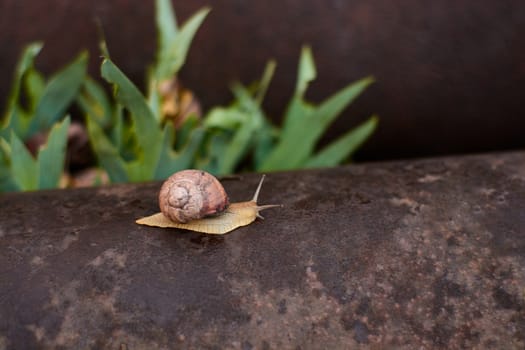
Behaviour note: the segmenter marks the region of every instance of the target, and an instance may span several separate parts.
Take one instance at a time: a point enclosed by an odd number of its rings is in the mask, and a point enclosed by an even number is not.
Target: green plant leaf
[[[275,142],[279,137],[279,129],[275,127],[267,120],[265,120],[262,126],[258,128],[256,132],[255,139],[255,145],[253,164],[254,164],[253,168],[258,169],[263,162],[268,156],[272,150],[275,146]]]
[[[123,107],[120,105],[116,105],[113,111],[113,120],[112,127],[110,131],[110,139],[112,144],[116,147],[118,151],[121,155],[125,154],[126,149],[126,145],[124,141],[125,138],[132,138],[133,134],[129,127],[125,131],[124,114]]]
[[[316,144],[328,127],[342,111],[371,81],[365,79],[347,87],[318,106],[305,101],[304,96],[309,85],[316,77],[317,73],[311,49],[306,45],[302,49],[299,64],[295,91],[286,111],[282,130],[273,126],[264,114],[262,104],[274,74],[276,65],[274,61],[267,62],[262,79],[247,88],[239,84],[233,86],[234,102],[227,107],[212,108],[204,120],[201,128],[195,120],[188,122],[176,133],[171,122],[162,127],[161,113],[162,101],[159,84],[166,80],[173,80],[185,61],[191,42],[209,11],[206,7],[195,14],[179,29],[170,0],[156,0],[156,23],[158,34],[158,46],[155,64],[150,67],[147,73],[147,99],[110,59],[107,50],[103,51],[105,58],[101,67],[102,76],[113,85],[117,107],[113,108],[111,128],[107,133],[93,121],[89,121],[90,137],[99,139],[91,141],[100,163],[108,172],[112,181],[140,181],[165,178],[175,171],[196,165],[218,175],[234,172],[248,153],[254,151],[250,158],[259,170],[293,169],[301,166],[340,161],[354,150],[365,132],[360,129],[345,135],[313,156]],[[123,115],[121,107],[125,108],[129,115]]]
[[[3,192],[12,192],[21,190],[19,188],[10,174],[7,168],[0,168],[0,193]]]
[[[160,81],[171,78],[178,72],[185,62],[188,51],[195,34],[210,10],[209,8],[203,8],[196,13],[188,20],[184,24],[176,34],[175,38],[173,38],[166,48],[161,50],[157,59],[156,70],[156,77],[157,81]]]
[[[177,135],[176,140],[174,144],[176,150],[182,149],[186,145],[190,138],[194,130],[200,126],[201,126],[201,122],[200,118],[194,115],[190,115],[178,129],[177,128],[176,135]]]
[[[163,56],[169,50],[170,44],[174,41],[178,31],[176,19],[174,12],[172,7],[171,0],[156,0],[156,13],[155,17],[158,36],[158,52]]]
[[[141,158],[125,162],[125,168],[128,178],[127,182],[141,182],[151,180],[155,177],[152,175],[150,169],[144,167],[144,163],[141,155]]]
[[[156,119],[148,105],[147,101],[139,90],[109,58],[105,58],[101,66],[102,75],[108,82],[114,84],[114,93],[116,98],[124,107],[130,111],[136,136],[141,151],[148,156],[144,156],[144,167],[151,172],[150,178],[152,178],[161,152],[161,144],[159,141],[162,136],[162,132],[158,126]]]
[[[36,161],[16,134],[12,130],[10,139],[11,159],[11,171],[15,182],[20,189],[26,191],[38,189],[39,169],[38,165]]]
[[[339,115],[350,104],[374,81],[370,76],[359,80],[349,85],[319,105],[313,113],[309,117],[307,121],[312,123],[307,128],[313,128],[312,136],[313,134],[314,143],[321,137],[329,126]]]
[[[230,134],[223,131],[208,131],[207,140],[204,146],[204,155],[195,161],[197,169],[202,169],[215,175],[219,175],[219,166],[221,157],[231,137]]]
[[[149,88],[148,89],[147,102],[154,116],[159,123],[162,122],[162,111],[161,113],[162,105],[162,99],[160,95],[157,82],[154,77],[153,73],[149,73],[147,80]]]
[[[233,173],[237,164],[241,161],[242,157],[248,152],[248,148],[254,132],[254,128],[253,123],[247,122],[242,124],[240,128],[235,133],[233,137],[224,148],[223,152],[220,157],[217,171],[217,175],[224,175]]]
[[[60,179],[64,169],[65,158],[66,154],[67,139],[68,129],[70,125],[70,118],[66,117],[63,121],[54,125],[49,133],[46,144],[39,150],[37,159],[39,179],[38,188],[41,189],[49,189],[58,187]]]
[[[121,139],[120,143],[118,147],[119,152],[122,158],[127,162],[140,158],[143,154],[147,154],[140,148],[136,141],[136,132],[134,126],[125,119],[121,119]],[[160,135],[159,137],[159,143],[160,141]],[[116,147],[115,143],[113,143]]]
[[[18,62],[10,91],[7,102],[7,113],[4,117],[4,122],[7,121],[10,112],[14,106],[18,104],[20,94],[23,83],[23,78],[28,69],[30,69],[33,65],[35,57],[38,55],[43,46],[42,42],[35,42],[25,47],[23,52]]]
[[[284,129],[281,135],[279,142],[258,170],[263,171],[286,170],[297,168],[304,164],[313,151],[318,140],[333,121],[365,88],[373,82],[372,78],[368,77],[360,80],[349,85],[326,100],[321,104],[302,117],[303,123],[295,123],[293,128]],[[305,109],[304,105],[298,104],[296,108],[301,108]]]
[[[87,52],[83,52],[70,64],[53,76],[48,82],[29,125],[27,132],[21,136],[25,139],[40,131],[49,129],[56,121],[63,117],[66,110],[77,95],[80,88],[86,76],[87,62],[88,57]]]
[[[345,160],[363,144],[367,140],[377,127],[378,121],[377,116],[372,116],[371,118],[351,130],[324,148],[306,162],[303,167],[306,168],[311,168],[332,167],[340,164]]]
[[[266,65],[262,77],[258,86],[256,95],[255,99],[258,105],[261,106],[263,102],[265,96],[271,82],[273,78],[275,71],[277,65],[275,60],[270,60]]]
[[[284,119],[284,123],[281,134],[287,135],[292,134],[306,122],[308,116],[314,111],[316,107],[312,104],[305,101],[302,98],[294,96],[287,107]]]
[[[16,191],[20,190],[14,180],[12,174],[10,170],[11,164],[10,166],[11,151],[9,143],[5,139],[0,137],[0,192]]]
[[[0,136],[1,136],[7,139],[11,132],[13,131],[18,135],[24,135],[26,130],[28,129],[29,124],[31,120],[31,114],[27,112],[22,108],[17,105],[12,108],[10,118],[9,125],[6,125],[5,129],[0,130]]]
[[[298,70],[298,76],[296,84],[295,93],[297,97],[303,98],[306,91],[308,87],[309,83],[316,79],[317,73],[311,49],[309,46],[303,46],[302,48]]]
[[[268,61],[260,81],[247,88],[239,84],[233,84],[232,91],[235,98],[233,103],[228,107],[217,107],[212,109],[205,118],[204,125],[209,129],[216,129],[210,139],[210,146],[211,155],[207,159],[206,168],[219,175],[229,174],[235,171],[237,166],[251,149],[256,142],[265,147],[255,149],[266,152],[269,145],[273,145],[273,131],[261,108],[265,95],[273,76],[276,66],[275,61]]]
[[[24,80],[24,84],[27,97],[25,99],[27,107],[29,114],[33,114],[37,107],[37,105],[41,98],[45,90],[46,84],[45,80],[42,74],[32,68],[27,70]]]
[[[112,183],[126,182],[130,180],[128,174],[125,161],[120,156],[118,151],[104,133],[100,126],[92,119],[87,119],[86,123],[91,145],[97,157],[99,163],[106,171]]]
[[[13,130],[11,136],[10,144],[8,144],[2,139],[0,139],[0,156],[0,174],[0,190],[22,190],[26,191],[31,190],[55,188],[58,186],[64,167],[64,163],[66,152],[67,138],[67,134],[70,123],[69,116],[63,121],[53,126],[47,138],[46,144],[39,149],[37,159],[32,156]],[[10,167],[10,175],[7,174],[7,167]]]
[[[112,107],[107,95],[102,86],[90,77],[86,77],[82,87],[82,91],[77,97],[76,101],[88,118],[91,118],[99,124],[103,128],[109,128],[113,123],[113,112]]]
[[[189,137],[189,139],[185,146],[177,152],[173,151],[172,147],[173,137],[174,132],[172,124],[167,124],[164,130],[164,147],[162,147],[162,151],[154,177],[155,180],[161,180],[165,179],[175,172],[185,169],[190,168],[194,162],[204,135],[204,130],[201,128],[197,128],[192,131]]]
[[[283,133],[286,133],[290,130],[294,130],[296,126],[304,123],[304,116],[307,115],[310,110],[309,104],[304,101],[304,95],[310,83],[316,79],[317,73],[315,64],[311,50],[311,48],[307,46],[303,46],[301,52],[298,68],[296,85],[294,93],[288,105],[284,118]]]
[[[11,150],[10,145],[4,138],[0,137],[0,170],[3,170],[8,168],[9,167]]]
[[[245,114],[239,110],[238,104],[235,104],[229,107],[216,107],[211,109],[207,115],[204,120],[204,126],[209,129],[215,128],[231,130],[234,129],[246,119]]]
[[[230,174],[234,172],[236,166],[249,151],[253,142],[253,138],[256,131],[263,123],[264,117],[257,101],[254,99],[246,88],[239,84],[235,84],[232,88],[235,97],[238,104],[238,107],[243,116],[240,125],[224,149],[219,162],[217,171],[219,175]]]
[[[9,138],[10,130],[13,129],[12,125],[18,123],[18,118],[22,116],[22,114],[18,112],[19,108],[18,104],[21,91],[23,84],[23,79],[27,71],[33,66],[34,60],[42,48],[43,44],[39,42],[35,42],[26,46],[19,60],[18,61],[9,95],[7,101],[7,108],[4,115],[0,129],[0,135]],[[20,130],[16,130],[17,134]]]

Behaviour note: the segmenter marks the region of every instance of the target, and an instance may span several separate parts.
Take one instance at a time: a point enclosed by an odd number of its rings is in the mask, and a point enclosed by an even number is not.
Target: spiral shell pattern
[[[204,217],[216,215],[224,211],[229,205],[229,199],[221,183],[212,175],[204,171],[198,170],[184,170],[175,173],[164,182],[159,193],[159,204],[161,212],[168,218],[173,221],[181,223],[186,223],[192,220],[204,218]]]

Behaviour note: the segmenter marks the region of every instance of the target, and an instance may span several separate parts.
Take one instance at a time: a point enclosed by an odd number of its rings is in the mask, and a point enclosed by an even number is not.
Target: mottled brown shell
[[[199,219],[210,216],[216,215],[224,211],[229,205],[229,201],[226,193],[220,182],[212,175],[204,171],[196,170],[184,170],[174,174],[167,179],[162,186],[159,195],[159,204],[161,212],[168,218],[173,221],[181,223],[186,223],[192,220]]]

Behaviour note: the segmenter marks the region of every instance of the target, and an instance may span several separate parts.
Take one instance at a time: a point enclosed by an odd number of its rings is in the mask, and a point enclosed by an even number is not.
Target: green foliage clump
[[[212,128],[223,129],[223,135],[216,138],[210,147],[215,157],[216,166],[211,168],[212,172],[222,174],[234,172],[238,163],[248,151],[253,150],[253,169],[257,171],[269,171],[336,166],[344,161],[369,137],[376,127],[378,119],[374,116],[319,151],[314,147],[330,125],[351,102],[373,82],[372,78],[368,77],[351,84],[318,105],[306,101],[304,97],[309,83],[316,78],[316,71],[310,47],[303,47],[299,63],[298,76],[295,91],[284,114],[282,129],[272,125],[261,108],[261,103],[275,69],[275,62],[269,62],[260,83],[255,85],[253,91],[239,84],[234,85],[233,90],[235,100],[230,107],[213,109],[205,121],[205,125]]]
[[[262,105],[276,69],[275,61],[268,62],[260,80],[248,86],[237,83],[232,85],[233,100],[229,105],[211,108],[203,117],[190,113],[178,124],[166,118],[165,86],[170,87],[170,93],[178,93],[177,76],[184,64],[192,41],[198,29],[209,12],[208,8],[201,9],[182,25],[178,25],[169,0],[156,0],[156,23],[158,35],[158,45],[155,61],[146,72],[146,93],[141,92],[112,60],[104,41],[101,46],[103,57],[100,76],[112,86],[112,96],[108,96],[104,88],[86,74],[87,54],[83,52],[71,63],[47,80],[34,68],[33,61],[43,45],[37,43],[29,45],[21,56],[15,75],[5,114],[0,127],[0,191],[27,190],[57,187],[64,168],[70,118],[65,114],[74,100],[83,112],[91,145],[100,166],[105,170],[111,182],[134,182],[164,179],[177,170],[189,168],[204,169],[216,175],[223,175],[241,171],[271,171],[335,166],[348,160],[353,153],[375,130],[378,120],[375,115],[320,150],[316,145],[331,124],[374,80],[369,76],[349,85],[317,105],[305,99],[307,88],[317,75],[312,53],[309,47],[303,47],[300,57],[295,90],[282,117],[282,126],[274,125],[263,110]],[[31,150],[26,146],[38,135],[45,135],[46,140],[38,150]]]
[[[42,48],[42,43],[35,43],[27,46],[22,55],[16,68],[12,87],[7,102],[7,108],[0,127],[0,191],[31,190],[53,188],[57,187],[61,177],[66,155],[67,133],[70,122],[65,112],[75,98],[86,76],[87,54],[83,52],[71,63],[46,81],[42,74],[34,68],[34,60]],[[38,137],[42,137],[47,140],[32,154],[25,144]]]
[[[101,165],[107,172],[112,182],[135,182],[164,179],[172,173],[192,166],[204,133],[202,127],[189,127],[191,120],[186,126],[186,135],[182,132],[177,134],[172,123],[164,123],[161,112],[161,97],[158,92],[160,84],[174,77],[184,63],[191,42],[198,28],[209,11],[205,9],[198,12],[181,27],[177,26],[169,1],[157,1],[157,25],[159,33],[159,44],[156,63],[150,68],[147,80],[149,89],[148,96],[144,96],[141,92],[112,61],[107,49],[103,49],[104,57],[101,69],[101,76],[112,85],[115,102],[111,102],[105,95],[103,89],[90,79],[85,86],[84,92],[79,98],[79,103],[86,112],[87,125],[91,143]],[[181,142],[175,139],[176,135],[186,140],[179,148]]]

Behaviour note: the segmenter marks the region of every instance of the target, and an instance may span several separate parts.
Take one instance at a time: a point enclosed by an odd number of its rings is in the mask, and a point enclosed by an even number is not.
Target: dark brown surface
[[[286,349],[348,348],[397,349],[443,348],[524,349],[525,337],[525,152],[471,157],[349,166],[330,170],[269,174],[261,194],[260,203],[283,203],[286,207],[265,212],[266,219],[223,236],[205,236],[194,233],[137,226],[134,219],[157,211],[156,194],[160,184],[129,185],[92,189],[0,195],[0,349],[51,348],[115,348],[138,349],[177,348]],[[241,181],[225,181],[226,188],[234,202],[250,198],[260,176],[247,174]]]
[[[234,78],[247,82],[258,77],[267,59],[275,57],[280,65],[267,100],[268,108],[275,120],[279,120],[282,109],[294,86],[297,58],[302,43],[312,44],[319,68],[319,79],[312,87],[310,98],[318,101],[353,80],[372,73],[378,82],[350,108],[328,135],[333,137],[376,111],[381,117],[380,129],[359,155],[361,159],[380,159],[525,147],[524,90],[525,78],[525,3],[521,0],[481,0],[424,2],[411,0],[400,3],[388,0],[310,1],[288,0],[252,2],[238,0],[194,1],[175,1],[180,20],[184,19],[200,7],[211,3],[213,10],[197,36],[182,75],[185,82],[197,92],[206,106],[228,102],[230,94],[227,87]],[[145,65],[151,60],[155,46],[152,1],[114,0],[100,2],[51,0],[43,2],[28,0],[0,0],[0,90],[0,101],[4,100],[16,57],[24,44],[35,39],[45,39],[46,45],[37,65],[48,73],[69,60],[83,47],[91,49],[91,72],[97,76],[99,63],[94,18],[99,18],[105,30],[112,54],[119,65],[138,83],[142,83]]]

